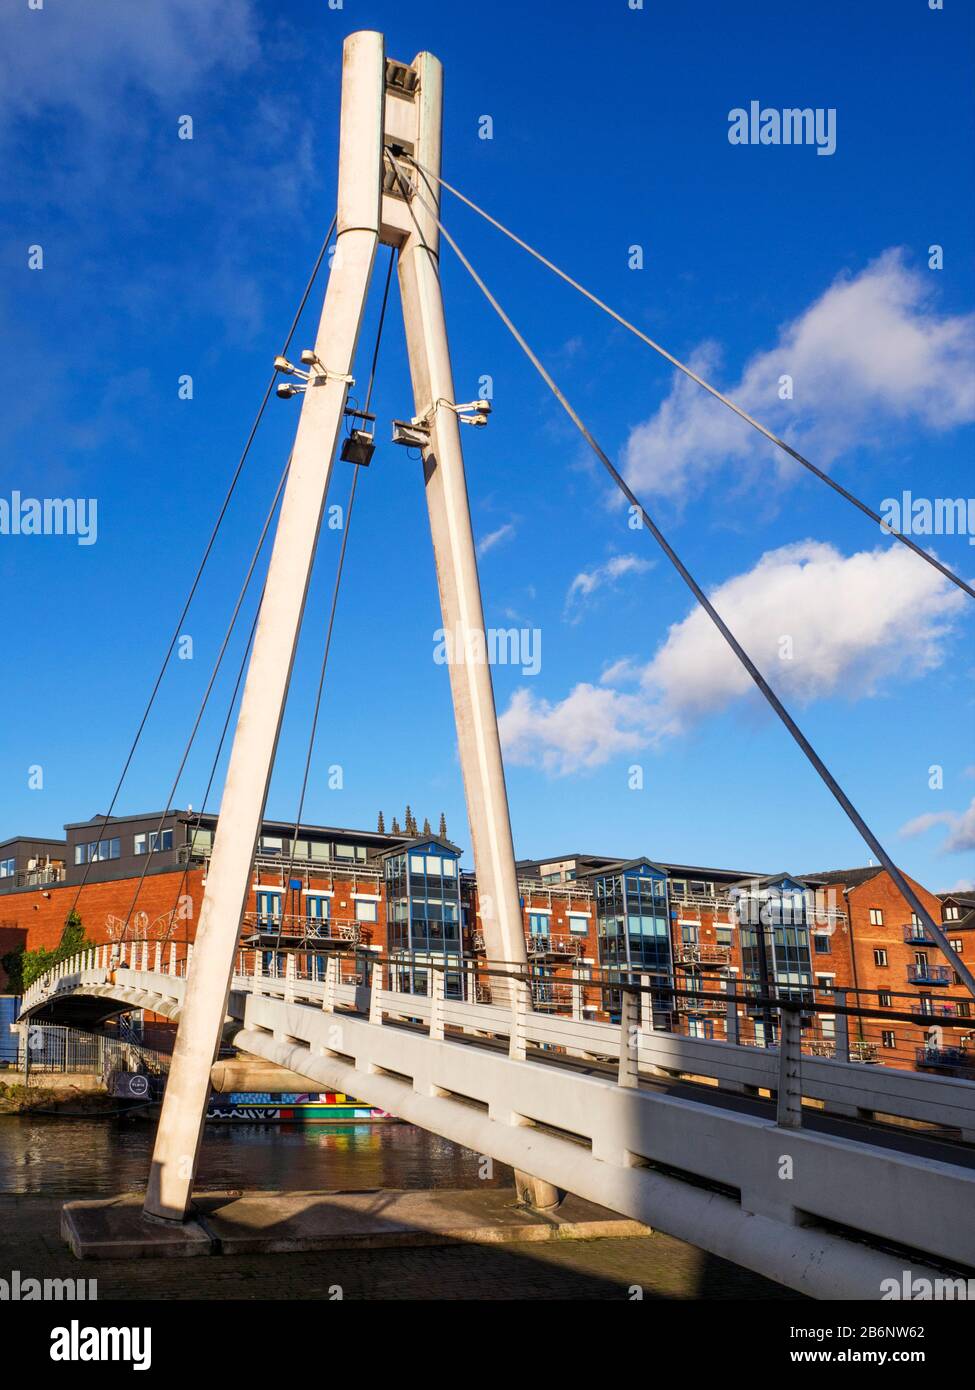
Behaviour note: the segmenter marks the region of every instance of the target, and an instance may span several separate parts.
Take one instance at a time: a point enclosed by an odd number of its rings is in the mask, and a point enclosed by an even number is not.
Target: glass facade
[[[673,981],[669,926],[667,879],[665,872],[645,863],[597,877],[593,881],[600,963],[609,978],[638,984],[640,974],[650,974],[653,983],[667,984]],[[618,991],[609,990],[607,1003],[612,1015],[620,1009],[620,995]]]
[[[736,908],[740,921],[744,993],[763,993],[766,982],[776,987],[778,994],[798,999],[810,998],[813,985],[811,950],[814,904],[811,897],[799,884],[787,878],[768,885],[751,888],[738,895]],[[759,1007],[755,1011],[764,1017],[765,1028],[756,1032],[757,1039],[773,1043],[775,1039],[774,1017],[767,1008]]]
[[[387,937],[389,954],[393,962],[393,988],[406,992],[423,993],[427,991],[428,964],[456,955],[459,968],[462,949],[459,856],[435,841],[415,845],[385,860],[385,881],[387,901]],[[461,970],[446,974],[446,993],[453,997],[461,997]]]

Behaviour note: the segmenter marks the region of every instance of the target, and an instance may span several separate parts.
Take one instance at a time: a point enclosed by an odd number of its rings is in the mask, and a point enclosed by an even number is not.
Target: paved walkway
[[[97,1278],[100,1299],[328,1299],[340,1296],[348,1300],[448,1299],[503,1300],[627,1300],[642,1294],[643,1299],[798,1299],[799,1295],[664,1235],[622,1239],[566,1240],[496,1246],[455,1246],[412,1249],[325,1251],[319,1253],[122,1261],[76,1261],[59,1236],[61,1198],[0,1195],[0,1278],[17,1268],[23,1278]]]

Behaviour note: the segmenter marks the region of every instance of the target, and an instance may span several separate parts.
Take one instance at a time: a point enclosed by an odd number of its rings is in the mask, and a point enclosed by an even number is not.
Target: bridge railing
[[[244,995],[263,995],[334,1012],[353,1012],[379,1025],[386,1021],[426,1027],[435,1038],[482,1035],[506,1041],[518,1053],[562,1054],[616,1067],[622,1085],[643,1072],[777,1099],[782,1123],[801,1114],[801,1098],[840,1114],[889,1116],[956,1130],[975,1141],[975,1061],[967,1034],[942,1029],[929,1033],[922,1057],[909,1058],[924,1071],[881,1065],[887,1025],[918,1027],[917,1016],[904,1009],[850,1002],[844,989],[761,992],[754,981],[742,991],[679,988],[664,973],[642,975],[638,984],[605,974],[554,979],[544,966],[512,966],[479,958],[384,954],[366,948],[355,951],[270,951],[243,947],[237,953],[232,988]],[[193,944],[128,941],[88,949],[60,963],[26,990],[21,1016],[62,994],[98,992],[156,1012],[178,1014],[187,972],[192,969]],[[686,1026],[711,1017],[723,1027],[720,1036]],[[594,1017],[588,1000],[600,994],[610,1016]],[[741,1036],[745,1022],[759,1028],[764,1046]]]

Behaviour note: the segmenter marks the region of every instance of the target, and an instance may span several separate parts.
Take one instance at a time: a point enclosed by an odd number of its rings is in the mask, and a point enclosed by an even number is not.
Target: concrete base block
[[[198,1195],[193,1202],[193,1219],[180,1227],[146,1220],[142,1214],[142,1196],[135,1194],[99,1201],[71,1202],[62,1209],[61,1233],[76,1256],[92,1259],[114,1259],[300,1252],[336,1249],[418,1247],[463,1243],[487,1244],[570,1239],[641,1237],[650,1233],[646,1226],[569,1195],[555,1212],[544,1213],[521,1208],[508,1188],[457,1191],[267,1192]]]
[[[80,1259],[132,1259],[200,1256],[211,1253],[211,1239],[197,1222],[191,1220],[183,1224],[159,1222],[145,1217],[142,1210],[144,1198],[139,1193],[114,1198],[68,1202],[62,1209],[60,1231],[73,1253]]]

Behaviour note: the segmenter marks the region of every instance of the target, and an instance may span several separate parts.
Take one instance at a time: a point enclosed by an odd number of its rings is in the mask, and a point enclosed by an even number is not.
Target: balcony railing
[[[12,874],[0,877],[0,890],[5,889],[32,887],[41,887],[52,884],[63,882],[66,876],[66,870],[64,865],[55,865],[23,870],[19,870]]]
[[[716,966],[727,965],[731,959],[731,947],[706,944],[680,943],[675,947],[675,958],[678,963],[707,965]]]
[[[911,924],[903,926],[903,938],[905,943],[910,944],[927,945],[934,946],[936,943],[923,926],[918,926]]]
[[[916,963],[907,966],[907,978],[909,983],[922,984],[951,984],[952,974],[950,967]]]
[[[727,1002],[724,996],[716,993],[703,992],[695,997],[677,996],[676,1001],[677,1012],[688,1013],[725,1013],[727,1006]]]
[[[960,1011],[956,1005],[949,1004],[911,1005],[910,1012],[915,1015],[922,1017],[960,1017]]]
[[[535,958],[548,958],[561,957],[571,959],[577,959],[583,955],[585,948],[585,939],[564,935],[555,935],[545,936],[529,934],[527,938],[527,947],[529,956]]]
[[[916,1066],[922,1067],[955,1071],[962,1070],[970,1074],[975,1072],[975,1051],[969,1049],[946,1047],[918,1047],[916,1051]]]
[[[572,1005],[572,986],[567,984],[547,981],[532,981],[531,986],[531,995],[533,1008],[538,1011],[547,1010],[570,1009]]]
[[[245,939],[260,936],[277,938],[279,934],[282,940],[305,939],[325,944],[331,942],[349,944],[359,944],[363,939],[362,925],[354,922],[340,922],[329,919],[314,919],[298,914],[274,914],[247,912],[243,916],[242,930]]]

